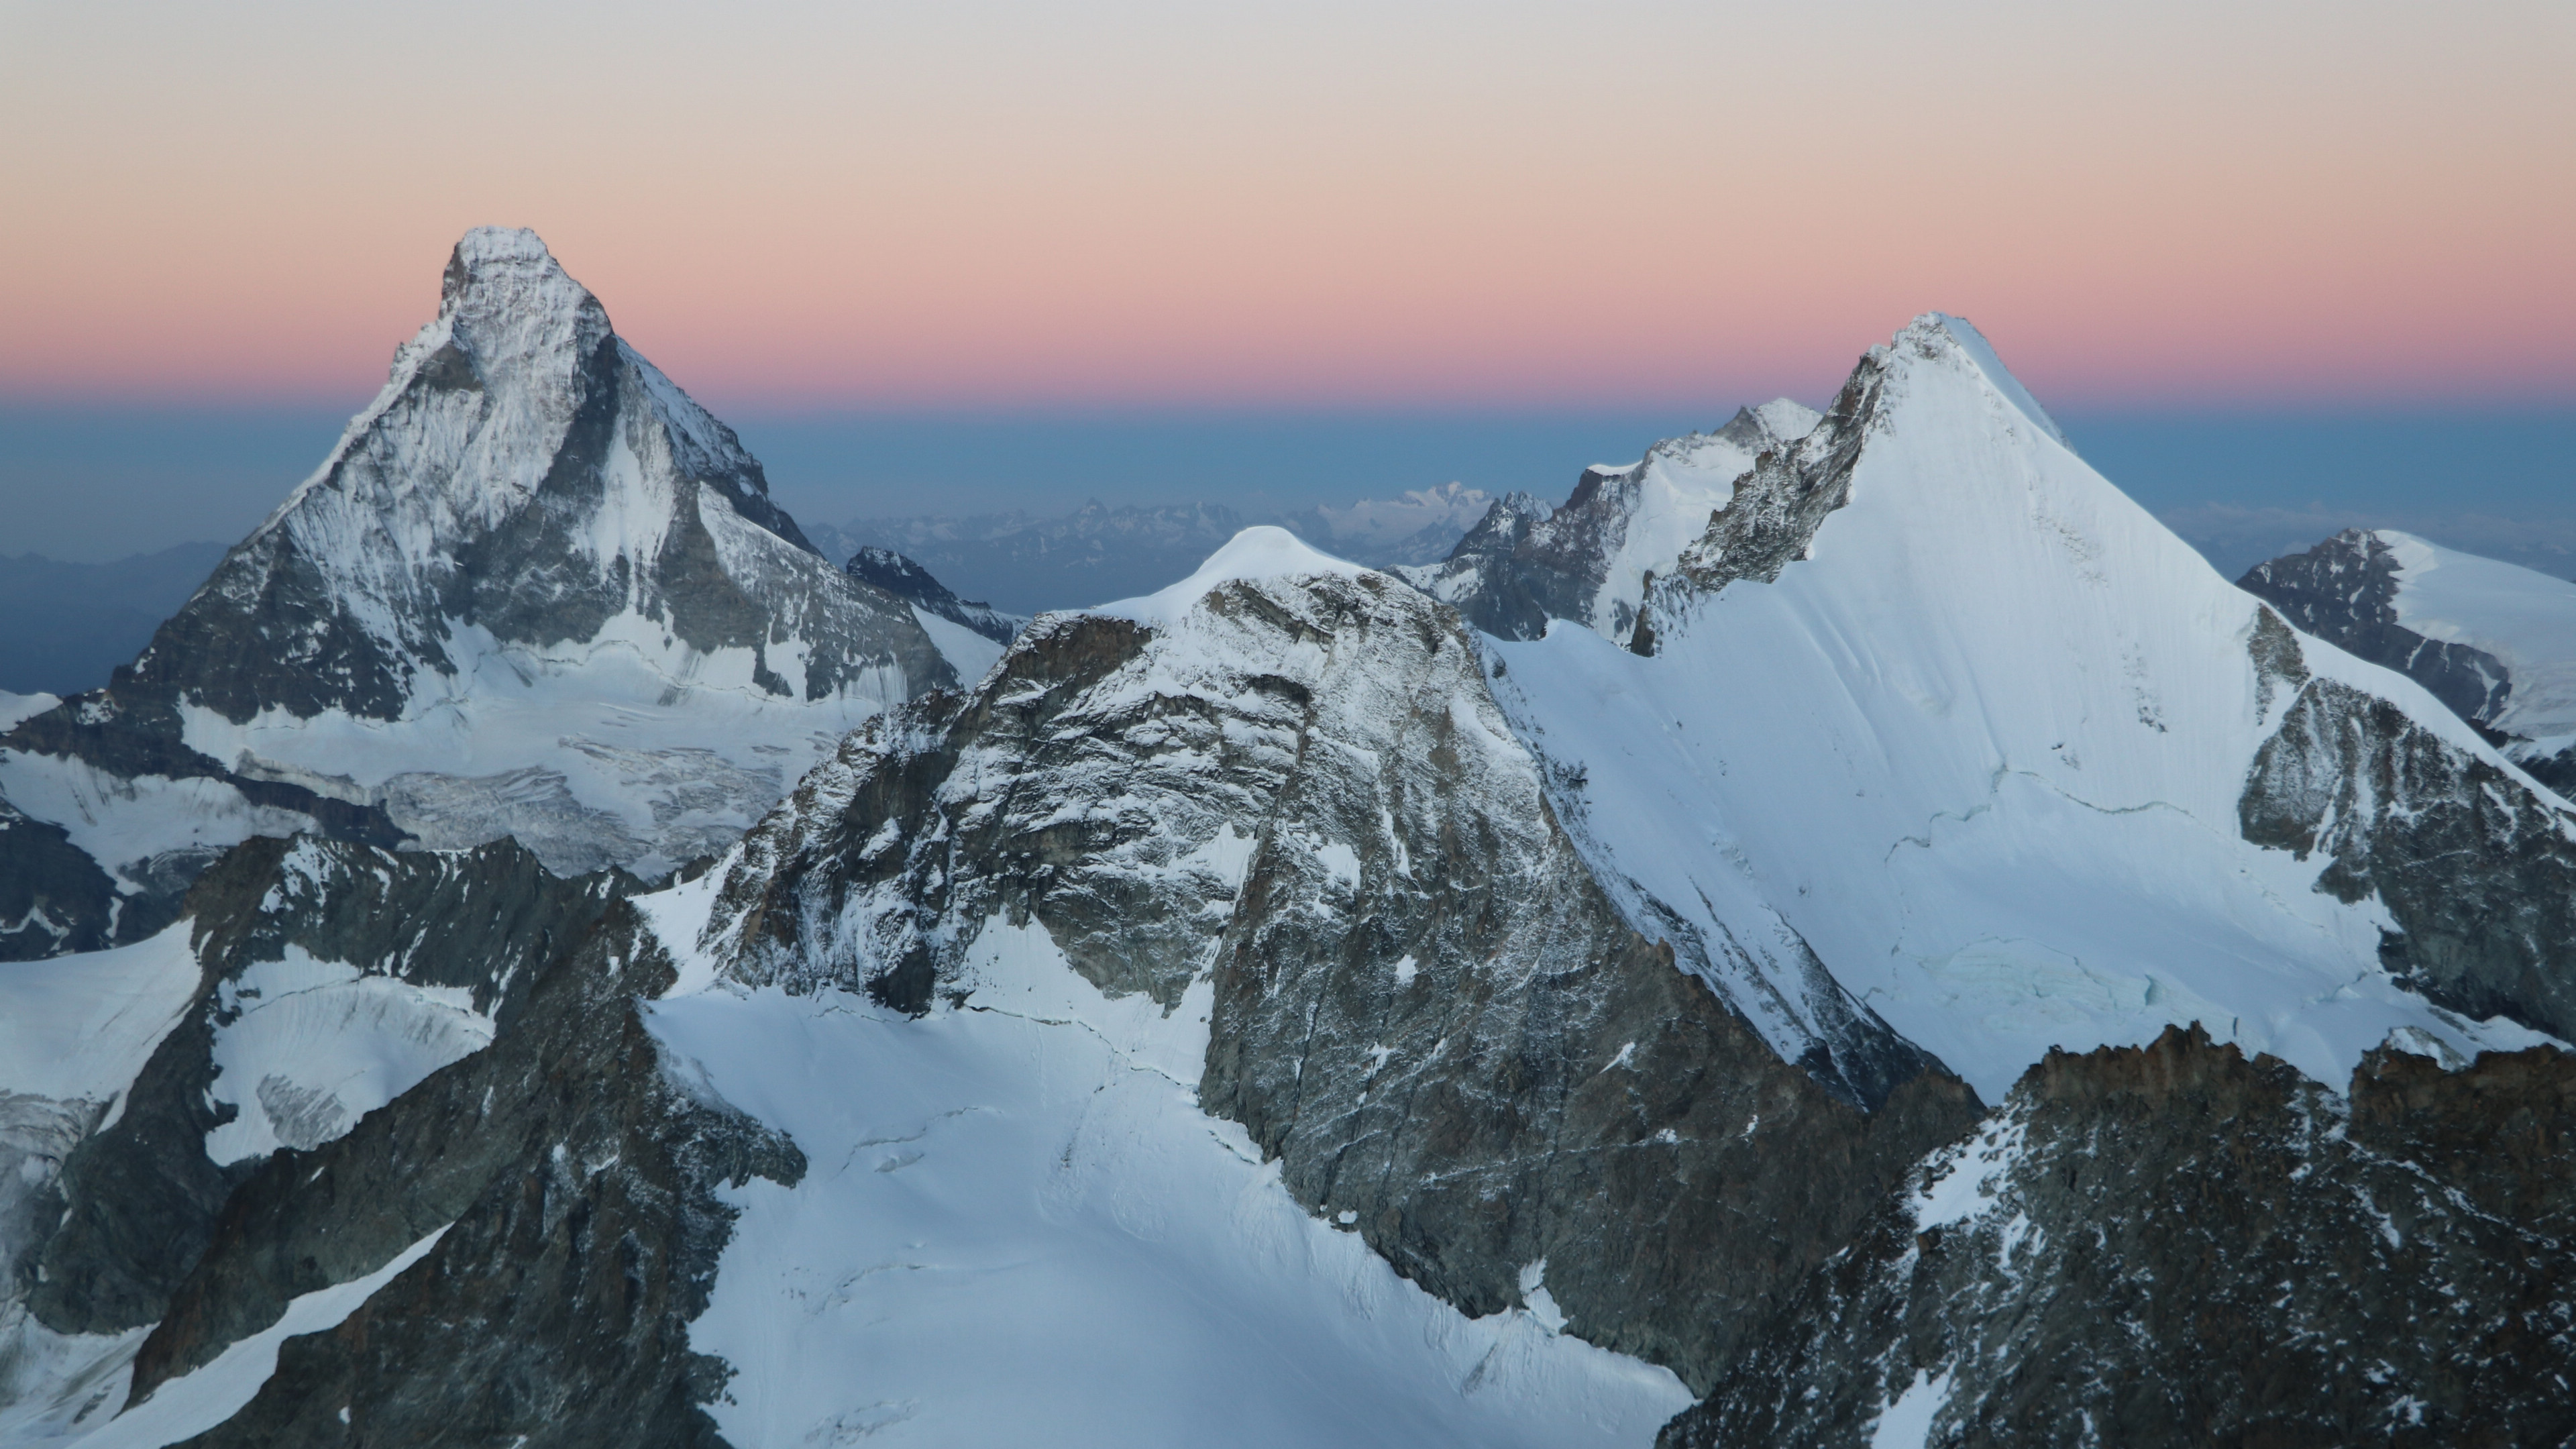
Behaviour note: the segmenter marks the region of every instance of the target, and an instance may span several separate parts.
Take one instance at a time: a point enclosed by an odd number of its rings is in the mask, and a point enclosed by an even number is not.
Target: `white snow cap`
[[[1329,574],[1359,576],[1371,570],[1320,552],[1282,527],[1263,525],[1242,529],[1187,578],[1153,594],[1103,605],[1091,612],[1159,626],[1177,624],[1208,592],[1234,581],[1300,578]]]
[[[1930,311],[1915,318],[1894,340],[1895,349],[1911,348],[1927,357],[1939,357],[1946,352],[1968,363],[2001,402],[2026,417],[2052,440],[2071,449],[2070,441],[2050,416],[2000,360],[1992,346],[1967,319]]]
[[[1812,430],[1823,416],[1818,411],[1792,399],[1781,397],[1752,408],[1752,412],[1774,435],[1796,440]]]

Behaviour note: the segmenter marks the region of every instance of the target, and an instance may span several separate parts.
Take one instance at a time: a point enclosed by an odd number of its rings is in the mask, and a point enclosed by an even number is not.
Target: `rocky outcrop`
[[[2545,666],[2535,688],[2515,674],[2516,667],[2476,642],[2498,627],[2529,638],[2537,618],[2570,616],[2568,588],[2562,581],[2490,560],[2447,553],[2407,534],[2351,528],[2305,551],[2257,564],[2238,584],[2275,606],[2299,629],[2415,680],[2534,778],[2564,796],[2576,793],[2576,747],[2566,746],[2564,685]],[[2466,636],[2435,638],[2407,625],[2399,597],[2410,575],[2401,545],[2416,559],[2416,568],[2448,576],[2442,564],[2486,570],[2486,577],[2452,602],[2469,604],[2465,617],[2421,625]],[[2508,582],[2502,590],[2482,594],[2499,576]],[[2535,601],[2545,604],[2538,616],[2530,612]]]
[[[444,1227],[435,1246],[335,1329],[286,1341],[276,1371],[248,1406],[194,1445],[340,1445],[357,1440],[422,1445],[711,1445],[719,1442],[701,1406],[723,1390],[727,1367],[689,1348],[686,1326],[702,1309],[735,1212],[714,1194],[755,1174],[793,1183],[806,1166],[794,1146],[693,1087],[685,1068],[666,1061],[638,1014],[637,1000],[669,985],[671,966],[620,903],[586,939],[540,968],[514,1024],[489,1048],[438,1073],[342,1138],[314,1152],[281,1151],[244,1184],[227,1207],[212,1241],[135,1361],[137,1399],[277,1317],[288,1297],[373,1272],[406,1246]]]
[[[2394,704],[2332,680],[2304,679],[2280,726],[2258,753],[2240,805],[2243,834],[2256,843],[2329,858],[2317,887],[2350,902],[2377,895],[2399,929],[2382,940],[2382,961],[2398,979],[2431,1000],[2473,1019],[2501,1015],[2564,1039],[2576,1040],[2576,823],[2493,763],[2436,736]]]
[[[295,957],[338,964],[349,976],[460,990],[475,1013],[505,1025],[516,1015],[539,966],[580,939],[632,881],[614,877],[561,881],[509,841],[461,855],[382,851],[342,843],[261,839],[239,846],[201,879],[188,897],[187,922],[204,975],[195,1000],[125,1091],[111,1126],[85,1134],[64,1157],[53,1189],[60,1215],[30,1245],[15,1281],[38,1321],[61,1333],[103,1333],[152,1324],[199,1261],[232,1190],[259,1169],[261,1158],[222,1163],[210,1152],[209,1136],[247,1110],[254,1084],[222,1081],[215,1041],[247,1008],[239,986],[254,966]]]
[[[1976,1137],[1935,1155],[1808,1286],[1705,1400],[1666,1429],[1664,1445],[1920,1443],[1943,1446],[2103,1443],[2149,1445],[2361,1443],[2448,1445],[2559,1443],[2576,1430],[2562,1382],[2576,1367],[2568,1227],[2576,1193],[2576,1059],[2543,1047],[2446,1071],[2427,1058],[2384,1052],[2367,1058],[2343,1097],[2281,1065],[2176,1029],[2149,1046],[2055,1055],[2033,1069]]]
[[[1848,503],[1852,473],[1872,428],[1884,426],[1878,403],[1890,363],[1885,348],[1863,356],[1823,416],[1797,440],[1762,453],[1736,486],[1727,506],[1712,517],[1705,531],[1681,551],[1670,571],[1646,583],[1648,606],[1639,610],[1623,640],[1636,653],[1653,655],[1656,637],[1652,602],[1660,595],[1680,598],[1715,593],[1739,579],[1773,583],[1788,564],[1805,556],[1825,517]]]
[[[911,603],[922,610],[955,623],[997,643],[1008,644],[1025,619],[1001,612],[980,601],[962,600],[915,561],[893,550],[864,545],[849,557],[844,569],[851,577]]]
[[[2348,529],[2306,551],[2254,565],[2237,583],[2272,605],[2299,630],[2411,677],[2466,721],[2490,725],[2503,711],[2512,690],[2508,670],[2495,656],[2462,643],[2433,640],[2400,624],[2396,605],[2400,568],[2387,543],[2370,530]]]
[[[31,960],[62,953],[103,949],[114,943],[129,903],[121,902],[112,879],[89,854],[74,846],[62,826],[31,818],[0,797],[0,961]],[[126,930],[146,935],[162,924],[147,907]]]
[[[1180,618],[1043,617],[971,696],[935,696],[874,722],[750,836],[725,875],[706,941],[739,979],[811,989],[843,985],[924,1012],[972,991],[957,969],[984,922],[1035,920],[1095,986],[1175,1004],[1197,979],[1214,985],[1202,1103],[1245,1124],[1305,1205],[1348,1223],[1409,1277],[1472,1313],[1519,1303],[1533,1263],[1575,1332],[1707,1380],[1804,1270],[1830,1254],[1880,1185],[1978,1115],[1974,1093],[1884,1031],[1864,1063],[1822,1042],[1806,1064],[1786,1062],[1662,944],[1623,919],[1556,822],[1538,771],[1485,692],[1480,656],[1453,614],[1378,575],[1320,572],[1219,583]]]
[[[1571,620],[1621,640],[1629,635],[1652,577],[1669,570],[1678,551],[1707,531],[1713,515],[1728,507],[1734,485],[1758,460],[1794,442],[1817,423],[1816,413],[1784,399],[1740,411],[1721,429],[1660,441],[1635,465],[1586,469],[1565,504],[1552,507],[1523,492],[1501,498],[1440,564],[1395,570],[1404,579],[1458,609],[1470,625],[1502,639],[1538,639],[1551,619]]]

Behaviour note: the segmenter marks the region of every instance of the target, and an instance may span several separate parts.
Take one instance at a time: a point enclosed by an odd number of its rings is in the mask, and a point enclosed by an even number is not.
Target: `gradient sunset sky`
[[[643,351],[718,408],[1622,405],[1828,393],[1859,351],[1931,307],[1971,316],[2052,406],[2301,406],[2325,400],[2565,406],[2576,381],[2576,8],[2565,3],[1964,5],[978,3],[933,4],[260,6],[0,4],[1,402],[351,402],[374,390],[394,344],[432,314],[445,251],[470,224],[534,225]]]

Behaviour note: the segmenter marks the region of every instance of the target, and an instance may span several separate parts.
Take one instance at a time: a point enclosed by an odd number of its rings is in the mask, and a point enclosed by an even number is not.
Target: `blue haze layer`
[[[1560,500],[1586,463],[1631,461],[1655,438],[1724,422],[1732,405],[1706,410],[1548,410],[1357,413],[953,413],[768,416],[728,409],[789,511],[816,525],[930,514],[1065,513],[1082,504],[1218,503],[1251,517],[1459,482],[1495,494],[1519,488]],[[2392,526],[2563,576],[2576,575],[2576,410],[2062,413],[2059,419],[2092,464],[2201,548],[2228,575],[2352,525]],[[201,409],[0,405],[0,574],[32,567],[12,554],[89,564],[241,537],[320,461],[356,403],[343,407]],[[93,596],[100,610],[175,608],[166,564],[156,569],[46,575],[44,588],[71,601]],[[45,625],[23,607],[0,619],[0,688],[22,687],[31,677],[7,665]],[[105,674],[106,665],[52,659],[46,688]],[[146,599],[115,580],[151,579]]]

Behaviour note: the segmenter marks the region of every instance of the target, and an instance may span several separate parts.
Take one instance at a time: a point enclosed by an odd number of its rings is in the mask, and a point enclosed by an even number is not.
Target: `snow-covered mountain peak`
[[[955,661],[905,600],[831,565],[769,498],[763,470],[731,433],[612,331],[605,311],[531,232],[487,227],[465,235],[448,260],[438,315],[398,349],[386,386],[315,471],[215,572],[106,693],[12,732],[26,753],[0,752],[0,790],[74,827],[74,842],[131,885],[185,880],[215,844],[312,825],[336,811],[356,839],[460,847],[512,833],[557,869],[667,868],[714,848],[744,827],[841,733],[876,711],[989,664],[997,642],[941,623]],[[70,758],[110,764],[120,776],[188,778],[199,800],[183,813],[93,801]],[[249,782],[269,813],[249,809],[238,782]],[[131,831],[96,822],[130,814]]]
[[[459,344],[493,359],[516,359],[569,342],[597,345],[610,331],[604,308],[588,290],[568,275],[534,230],[484,226],[468,232],[455,246],[443,277],[440,318],[433,328],[444,326]]]
[[[2509,1005],[2523,1024],[2561,1032],[2574,1017],[2539,997],[2474,988],[2410,967],[2399,937],[2421,935],[2427,957],[2446,954],[2438,872],[2366,865],[2377,845],[2444,811],[2497,811],[2497,838],[2556,861],[2565,822],[2471,731],[2414,684],[2291,631],[2075,454],[1973,327],[1933,314],[1866,356],[1815,430],[1763,459],[1646,603],[1629,658],[1569,629],[1502,651],[1523,731],[1586,783],[1565,813],[1590,820],[1605,869],[1715,941],[1797,933],[1848,990],[1991,1097],[2049,1049],[2139,1043],[2190,1022],[2333,1083],[2394,1030],[2422,1030],[2464,1052],[2529,1040],[2514,1022],[2475,1023]],[[2371,785],[2365,750],[2411,751],[2403,802]]]
[[[1782,397],[1761,405],[1747,408],[1738,416],[1762,428],[1775,439],[1790,440],[1803,436],[1821,420],[1821,413],[1790,398]]]
[[[1151,595],[1105,605],[1094,612],[1167,627],[1185,617],[1207,594],[1231,582],[1308,578],[1321,575],[1357,576],[1370,570],[1323,553],[1282,527],[1262,525],[1243,529],[1186,578]]]
[[[2071,447],[2064,433],[2039,403],[2001,361],[1991,343],[1967,319],[1929,311],[1914,319],[1883,352],[1873,348],[1873,356],[1883,356],[1900,393],[1904,387],[1902,380],[1918,367],[1927,365],[1969,373],[1981,384],[1996,406],[2020,415],[2057,444]]]
[[[455,244],[443,279],[442,298],[452,304],[461,293],[512,281],[520,284],[569,289],[581,301],[592,300],[587,290],[572,282],[537,233],[530,228],[483,226],[470,229]]]

